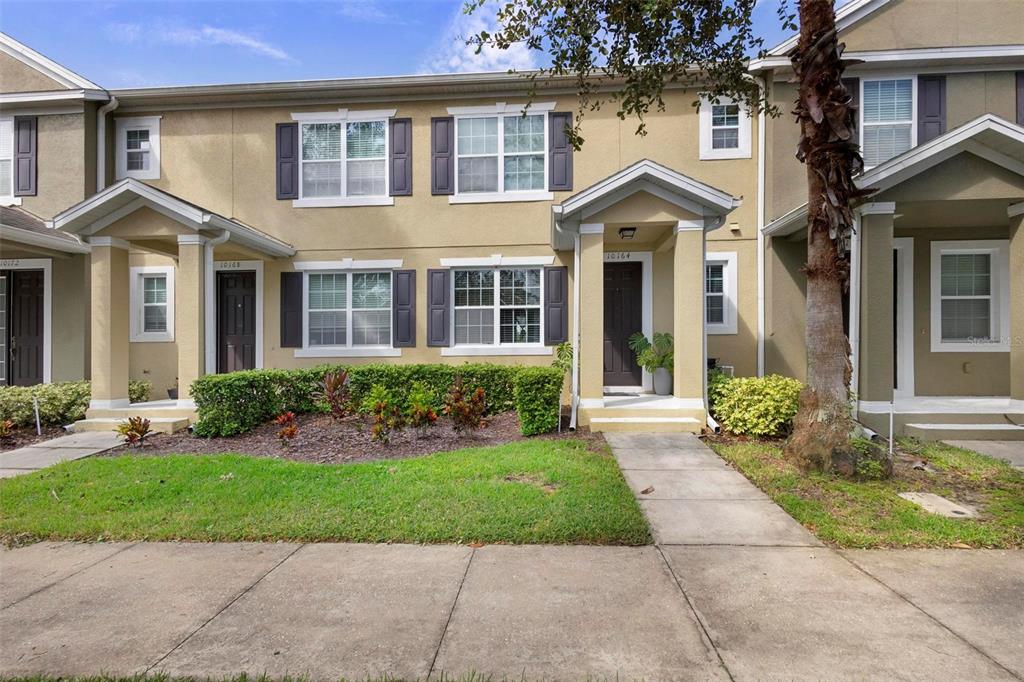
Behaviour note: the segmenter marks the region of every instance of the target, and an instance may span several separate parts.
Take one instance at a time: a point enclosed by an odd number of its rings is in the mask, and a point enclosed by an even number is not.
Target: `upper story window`
[[[861,144],[865,166],[870,168],[881,164],[909,150],[916,144],[915,100],[916,80],[911,77],[862,81],[861,116]]]
[[[139,179],[160,179],[160,116],[152,117],[124,118],[116,119],[116,157],[115,166],[117,180],[129,177]]]
[[[14,188],[14,122],[12,117],[1,117],[0,122],[0,202],[9,203],[13,202]]]
[[[540,345],[542,340],[541,320],[542,280],[540,268],[502,268],[498,269],[460,269],[453,272],[454,313],[453,320],[455,345]]]
[[[454,203],[478,203],[494,201],[527,201],[552,199],[553,195],[549,190],[549,113],[555,106],[554,102],[533,104],[524,111],[524,105],[508,105],[502,102],[492,106],[451,107],[447,110],[455,117],[455,192],[450,201]]]
[[[298,176],[298,197],[293,204],[299,207],[357,206],[389,205],[394,203],[390,193],[388,169],[389,147],[389,121],[395,114],[396,110],[352,111],[341,109],[334,112],[292,114],[292,119],[298,122],[299,163]]]
[[[735,159],[751,157],[751,119],[746,108],[726,98],[720,98],[717,103],[705,98],[701,104],[699,116],[700,120],[700,158],[709,160],[716,159]]]
[[[131,268],[131,276],[130,305],[132,313],[131,326],[131,342],[168,342],[174,340],[174,268],[170,266],[142,266]]]

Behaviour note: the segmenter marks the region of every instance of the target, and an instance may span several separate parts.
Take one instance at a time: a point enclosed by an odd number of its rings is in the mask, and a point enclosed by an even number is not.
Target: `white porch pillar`
[[[113,237],[94,237],[89,240],[91,247],[90,259],[91,277],[91,393],[90,408],[106,409],[128,406],[130,318],[129,243]]]
[[[1024,201],[1010,207],[1008,211],[1010,220],[1009,231],[1010,244],[1009,265],[1010,281],[1009,285],[1010,319],[1010,394],[1013,399],[1024,400]]]
[[[205,246],[206,240],[198,235],[189,234],[178,236],[178,275],[176,279],[175,334],[178,353],[178,377],[179,399],[191,401],[190,384],[205,373],[206,364],[205,349],[205,290],[204,285],[206,270]]]
[[[581,224],[580,229],[580,283],[580,347],[579,367],[580,377],[580,398],[585,408],[588,401],[603,401],[604,333],[604,273],[604,224]]]
[[[673,396],[703,402],[706,373],[705,298],[704,291],[705,263],[705,230],[703,220],[691,222],[682,222],[675,228],[676,236],[673,257],[673,317],[674,357]]]

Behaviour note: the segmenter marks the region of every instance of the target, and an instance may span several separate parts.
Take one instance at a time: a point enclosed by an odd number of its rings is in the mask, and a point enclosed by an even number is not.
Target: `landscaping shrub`
[[[721,398],[726,386],[732,378],[719,368],[713,368],[708,371],[707,380],[707,389],[709,409],[714,415],[716,406]]]
[[[749,377],[733,378],[723,382],[716,389],[713,412],[715,417],[726,430],[734,434],[767,437],[783,435],[788,431],[797,412],[799,395],[802,385],[799,381],[778,375],[770,375],[761,378]],[[709,385],[709,400],[711,390]]]
[[[378,385],[373,386],[365,398],[362,407],[363,411],[372,414],[374,418],[374,423],[371,432],[372,440],[383,443],[390,443],[390,435],[392,431],[401,429],[403,425],[403,416],[402,411],[392,392],[385,386]]]
[[[416,382],[410,390],[405,414],[409,425],[420,431],[436,423],[438,416],[436,407],[438,401],[436,396],[424,382]]]
[[[353,403],[360,406],[374,385],[388,386],[397,405],[408,405],[410,389],[419,381],[436,396],[444,396],[459,374],[468,390],[482,388],[487,396],[487,413],[501,413],[515,409],[514,389],[516,378],[526,367],[477,363],[463,365],[421,364],[398,365],[390,364],[370,364],[350,366],[325,365],[312,368],[289,370],[274,369],[252,370],[204,376],[193,383],[191,389],[199,417],[193,432],[201,436],[229,436],[249,431],[286,411],[301,414],[330,411],[323,397],[323,379],[328,372],[343,370],[348,373],[348,386]]]
[[[33,397],[38,399],[41,424],[46,425],[65,425],[84,418],[90,400],[91,384],[87,381],[78,381],[36,385],[27,387],[13,386],[0,386],[0,420],[11,420],[15,426],[29,426],[35,423]],[[151,386],[149,382],[133,381],[129,383],[129,398],[131,402],[140,402],[148,400]]]
[[[479,387],[475,389],[467,388],[461,376],[457,376],[454,381],[445,398],[444,413],[452,419],[453,429],[458,433],[467,430],[475,430],[485,425],[484,414],[486,410],[486,398],[484,389]]]
[[[118,425],[117,431],[126,445],[138,448],[142,447],[146,438],[150,436],[152,432],[150,420],[139,416],[132,416]]]
[[[514,388],[515,407],[520,419],[521,434],[528,436],[548,432],[557,428],[560,415],[563,375],[560,369],[549,367],[527,367],[521,369],[516,378]]]

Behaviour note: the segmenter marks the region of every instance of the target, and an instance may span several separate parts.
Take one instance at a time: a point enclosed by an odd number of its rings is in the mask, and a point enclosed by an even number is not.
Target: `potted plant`
[[[653,375],[655,394],[660,395],[670,395],[672,390],[674,355],[674,345],[673,336],[668,333],[655,333],[652,340],[648,340],[642,333],[638,332],[629,337],[629,346],[636,355],[638,364]]]

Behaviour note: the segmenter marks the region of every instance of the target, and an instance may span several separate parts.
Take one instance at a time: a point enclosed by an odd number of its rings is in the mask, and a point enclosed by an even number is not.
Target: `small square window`
[[[159,117],[142,117],[129,119],[116,119],[117,140],[116,161],[116,174],[118,179],[129,177],[140,179],[160,179],[159,158]]]

